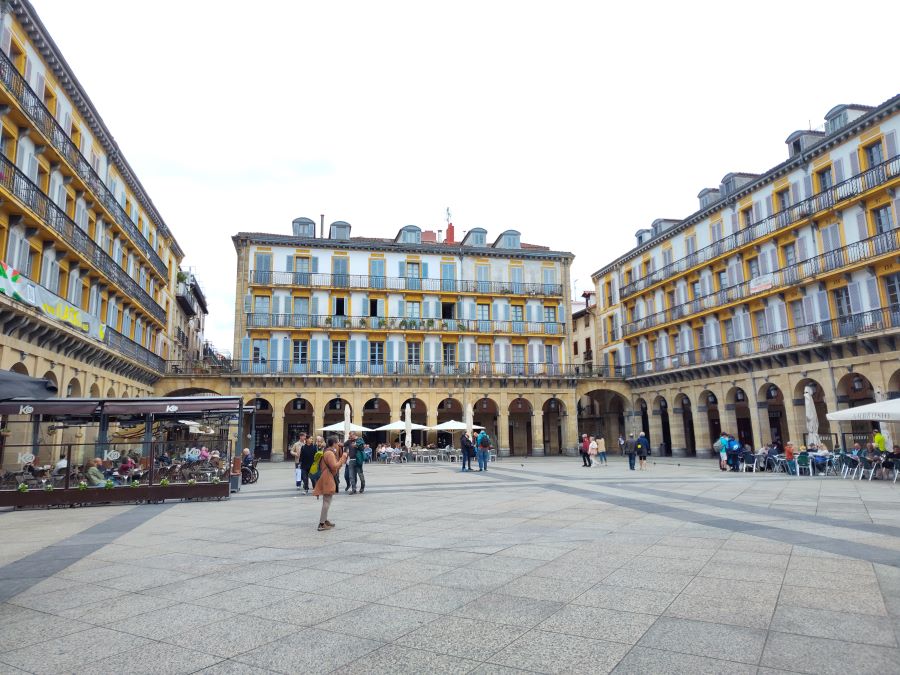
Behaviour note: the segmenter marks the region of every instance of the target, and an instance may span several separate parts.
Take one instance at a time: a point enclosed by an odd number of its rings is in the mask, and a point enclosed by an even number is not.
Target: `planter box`
[[[0,507],[23,507],[80,505],[106,503],[159,502],[169,499],[221,499],[229,497],[229,481],[223,481],[218,484],[203,483],[191,486],[180,483],[164,487],[157,485],[152,486],[142,485],[136,488],[123,486],[110,489],[100,488],[90,488],[86,490],[57,488],[49,492],[42,490],[31,490],[25,493],[14,490],[0,491]]]

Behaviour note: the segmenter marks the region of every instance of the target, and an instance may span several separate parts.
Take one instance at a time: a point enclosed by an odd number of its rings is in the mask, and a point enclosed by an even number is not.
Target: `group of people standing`
[[[492,447],[492,443],[488,434],[482,429],[473,441],[468,431],[463,432],[460,443],[462,449],[460,460],[462,472],[469,471],[474,471],[471,462],[472,458],[476,456],[478,463],[478,471],[487,471]]]
[[[583,434],[581,442],[580,452],[583,462],[583,467],[593,467],[595,463],[594,458],[597,458],[596,464],[599,466],[605,466],[608,464],[607,457],[606,443],[603,437],[598,438],[587,434]]]

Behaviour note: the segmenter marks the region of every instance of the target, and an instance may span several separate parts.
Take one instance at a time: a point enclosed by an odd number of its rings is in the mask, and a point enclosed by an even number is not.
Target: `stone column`
[[[683,416],[683,409],[680,407],[673,407],[669,412],[669,422],[671,442],[672,443],[671,454],[674,457],[683,457],[687,456],[687,446],[688,446]]]
[[[505,390],[501,390],[497,398],[498,409],[497,434],[496,443],[498,456],[507,457],[511,454],[508,437],[509,433],[509,402],[507,394]]]
[[[576,447],[579,441],[577,406],[577,399],[573,394],[571,397],[564,399],[566,413],[562,417],[562,453],[567,456],[578,456],[578,451]]]
[[[277,398],[273,396],[272,427],[272,444],[271,461],[284,461],[285,450],[284,431],[284,407],[276,404]]]
[[[651,409],[649,412],[649,436],[651,451],[653,455],[658,455],[658,450],[659,446],[663,441],[663,433],[661,415],[659,409]],[[637,438],[640,431],[640,413],[638,410],[638,433],[635,437]]]
[[[433,405],[429,404],[426,413],[426,426],[433,427],[437,425],[438,421],[437,403]],[[426,434],[427,443],[435,443],[436,445],[438,431],[428,431]]]
[[[544,416],[542,411],[532,411],[531,423],[532,429],[532,456],[545,456],[544,441]]]

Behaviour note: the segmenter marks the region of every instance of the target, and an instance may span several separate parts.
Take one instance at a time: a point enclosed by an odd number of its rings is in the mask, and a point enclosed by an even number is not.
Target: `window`
[[[271,281],[272,261],[272,253],[255,253],[253,280],[256,283],[268,283]],[[113,257],[116,258],[115,254]]]
[[[346,364],[346,347],[347,349],[346,341],[342,340],[338,340],[336,341],[332,341],[331,358],[332,364],[339,364],[341,365]]]
[[[795,300],[790,303],[790,308],[793,325],[796,328],[806,325],[806,318],[805,320],[803,305],[801,300]]]
[[[445,366],[456,366],[456,344],[450,343],[444,343],[442,346],[442,361]]]
[[[410,301],[406,303],[406,318],[415,319],[421,318],[421,303],[418,301]]]
[[[750,227],[753,223],[753,217],[752,208],[745,208],[741,213],[741,219],[742,227],[746,228]]]
[[[757,337],[765,336],[768,332],[765,313],[762,309],[753,313],[753,318]]]
[[[557,283],[556,269],[551,267],[544,267],[542,270],[542,282],[544,287],[543,292],[546,294],[552,294],[555,292],[554,288]]]
[[[849,290],[847,286],[834,290],[833,295],[836,311],[838,318],[845,318],[852,315],[852,310],[850,300]]]
[[[872,216],[876,229],[876,234],[881,234],[887,232],[892,229],[893,225],[892,213],[890,205],[885,205],[872,211]]]
[[[725,333],[725,339],[726,345],[735,342],[734,322],[732,319],[728,319],[723,322]]]
[[[747,267],[750,279],[760,276],[760,269],[759,262],[758,258],[752,258],[747,260]]]
[[[292,347],[292,361],[294,365],[306,365],[308,361],[308,340],[298,340],[293,340]]]
[[[790,193],[790,188],[786,188],[776,193],[775,198],[776,203],[775,204],[777,211],[785,211],[789,209],[791,204]]]
[[[270,305],[270,296],[254,296],[254,307],[253,311],[257,314],[268,314]]]
[[[577,340],[576,340],[574,341],[573,342],[573,355],[577,356],[579,353],[579,344]]]
[[[268,342],[263,339],[255,339],[252,343],[252,359],[253,363],[267,363],[267,352]]]
[[[662,262],[664,268],[672,264],[673,260],[673,254],[671,248],[667,248],[662,251]]]
[[[407,345],[407,364],[412,365],[419,365],[421,362],[421,343],[413,342],[409,342]]]
[[[490,271],[491,269],[489,265],[476,265],[477,292],[482,293],[486,293],[490,291]]]
[[[832,187],[833,183],[831,168],[830,165],[828,168],[821,170],[816,173],[819,191],[825,191]]]
[[[719,290],[723,290],[728,288],[728,279],[727,270],[720,270],[717,274],[718,280],[718,284]]]
[[[417,262],[406,262],[406,277],[409,279],[420,279],[420,264]]]
[[[517,365],[524,365],[525,361],[525,345],[515,344],[517,345],[512,345],[512,362]]]
[[[441,318],[445,320],[455,319],[455,310],[456,304],[452,302],[441,302]]]
[[[442,262],[440,267],[441,271],[441,290],[447,292],[452,292],[457,290],[456,281],[456,267],[454,263],[448,263]]]
[[[44,250],[41,278],[41,284],[56,295],[59,291],[60,267],[57,258],[57,254],[55,249],[51,247]]]
[[[796,245],[792,243],[782,247],[782,251],[784,259],[784,263],[786,267],[791,267],[797,264]]]
[[[293,284],[299,286],[310,286],[310,257],[294,257],[294,265]]]
[[[15,227],[10,230],[7,249],[7,260],[10,265],[21,273],[27,276],[31,275],[31,250],[30,245],[21,228]]]
[[[478,362],[485,365],[490,364],[491,360],[491,345],[487,344],[478,344],[477,347],[477,358]]]
[[[334,304],[333,308],[335,316],[344,317],[346,316],[346,298],[333,298]]]
[[[702,296],[701,284],[699,280],[691,283],[692,298],[696,300]]]
[[[369,312],[368,317],[378,317],[378,299],[369,299]]]
[[[349,271],[349,260],[347,256],[334,256],[332,259],[332,285],[336,287],[345,288],[349,286],[349,279],[348,275]]]
[[[511,305],[511,317],[512,321],[520,322],[524,321],[524,306],[520,305]]]
[[[369,342],[369,362],[373,365],[384,365],[384,356],[385,346],[384,342],[378,341],[378,342]]]
[[[490,320],[490,304],[486,303],[481,303],[477,305],[477,320]]]
[[[557,308],[553,306],[544,306],[544,321],[547,323],[555,323],[557,320]]]
[[[900,273],[896,273],[885,277],[885,285],[889,307],[895,312],[900,310]]]
[[[585,338],[585,351],[590,353],[591,349],[591,339],[592,338],[589,337]]]
[[[710,225],[711,241],[714,243],[722,239],[723,229],[721,220]]]
[[[864,148],[864,152],[866,158],[867,168],[871,168],[881,164],[884,160],[884,158],[881,141],[879,141]]]
[[[696,236],[693,235],[685,238],[685,243],[687,254],[690,255],[696,252],[697,248],[696,240]]]
[[[79,307],[81,306],[81,292],[82,286],[81,279],[79,275],[77,266],[70,269],[69,276],[69,280],[67,296],[67,300],[72,304]]]

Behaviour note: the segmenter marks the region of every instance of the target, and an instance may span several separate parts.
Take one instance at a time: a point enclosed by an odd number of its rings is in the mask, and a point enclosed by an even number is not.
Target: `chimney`
[[[454,227],[452,222],[448,224],[446,234],[445,243],[450,244],[454,244]]]
[[[325,216],[324,214],[320,214],[320,238],[324,238],[324,220]]]

